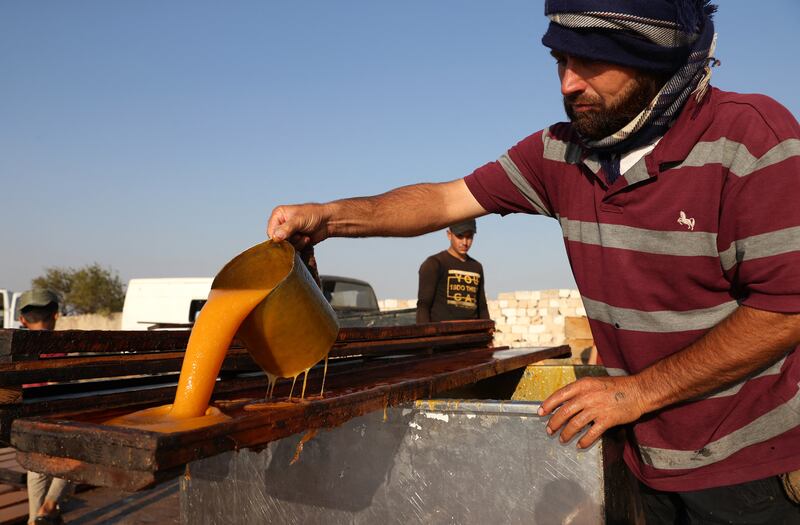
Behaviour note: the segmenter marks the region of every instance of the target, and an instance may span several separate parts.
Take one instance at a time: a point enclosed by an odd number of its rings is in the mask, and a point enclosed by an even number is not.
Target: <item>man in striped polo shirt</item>
[[[800,507],[787,500],[777,476],[800,469],[800,360],[795,349],[800,342],[800,205],[800,126],[787,110],[766,96],[724,92],[709,86],[715,39],[712,15],[716,8],[701,0],[546,0],[545,10],[552,23],[543,39],[556,61],[569,122],[556,124],[527,137],[502,156],[463,179],[446,183],[410,185],[378,196],[275,208],[268,222],[268,233],[274,240],[288,239],[299,247],[335,236],[415,236],[485,213],[532,213],[554,218],[561,224],[568,256],[589,318],[598,351],[611,377],[581,379],[551,395],[539,413],[550,417],[547,430],[586,449],[611,427],[630,424],[624,460],[642,484],[648,523],[800,523]]]

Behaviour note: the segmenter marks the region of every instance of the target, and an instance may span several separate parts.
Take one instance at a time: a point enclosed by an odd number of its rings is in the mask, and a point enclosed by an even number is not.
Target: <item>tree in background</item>
[[[124,287],[117,274],[110,269],[102,267],[97,263],[79,268],[69,268],[53,267],[45,269],[45,274],[32,280],[32,288],[47,288],[57,293],[62,301],[62,312],[66,315],[75,315],[91,313],[108,314],[121,311],[125,294]]]

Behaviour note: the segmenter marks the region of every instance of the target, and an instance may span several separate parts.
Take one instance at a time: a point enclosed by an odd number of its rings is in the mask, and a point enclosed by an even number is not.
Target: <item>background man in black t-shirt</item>
[[[446,233],[450,243],[448,249],[427,258],[420,267],[416,323],[470,319],[489,319],[484,287],[484,277],[482,265],[467,254],[472,245],[476,227],[476,221],[472,219],[450,226]]]

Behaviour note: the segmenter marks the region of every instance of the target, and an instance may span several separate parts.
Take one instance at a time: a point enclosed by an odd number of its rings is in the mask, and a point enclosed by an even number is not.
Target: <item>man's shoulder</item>
[[[509,158],[523,174],[530,172],[537,172],[541,174],[540,168],[542,161],[550,161],[574,163],[573,160],[581,157],[582,149],[579,137],[570,122],[557,122],[526,137],[513,146],[508,152]]]
[[[726,122],[735,123],[736,128],[750,136],[754,136],[757,127],[769,127],[779,138],[797,134],[797,123],[795,118],[787,108],[770,96],[756,93],[750,94],[714,89],[712,99],[715,121],[722,123]]]
[[[714,95],[712,98],[717,106],[726,106],[740,104],[751,106],[756,109],[767,111],[771,111],[777,109],[786,110],[780,103],[773,98],[765,94],[755,93],[741,93],[732,91],[728,91],[715,88],[713,91]]]
[[[438,252],[434,254],[427,257],[422,263],[421,267],[432,266],[439,266],[443,261],[443,256],[447,254],[446,250],[444,251]]]

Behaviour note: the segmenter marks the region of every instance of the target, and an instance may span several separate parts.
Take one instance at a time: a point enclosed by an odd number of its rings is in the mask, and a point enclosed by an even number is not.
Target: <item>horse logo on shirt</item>
[[[676,222],[679,224],[684,225],[688,227],[688,229],[693,231],[695,224],[695,218],[687,218],[685,211],[680,211],[680,215]]]

